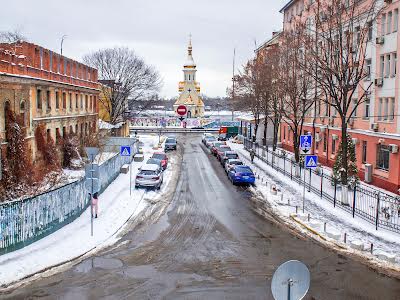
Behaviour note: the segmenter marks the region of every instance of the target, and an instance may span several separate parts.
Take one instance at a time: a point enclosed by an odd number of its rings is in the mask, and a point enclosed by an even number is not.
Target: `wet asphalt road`
[[[59,274],[39,280],[0,297],[7,299],[135,299],[272,299],[270,284],[273,272],[282,262],[297,258],[307,264],[311,272],[311,287],[306,299],[400,299],[400,281],[383,276],[359,263],[330,251],[312,242],[298,238],[254,213],[250,202],[251,193],[244,188],[232,186],[216,159],[210,155],[200,142],[201,137],[188,134],[179,136],[180,148],[174,155],[181,157],[181,170],[176,189],[161,202],[153,207],[152,214],[131,229],[117,245]]]

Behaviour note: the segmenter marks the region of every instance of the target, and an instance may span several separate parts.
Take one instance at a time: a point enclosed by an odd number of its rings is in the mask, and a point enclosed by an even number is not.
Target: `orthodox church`
[[[190,37],[188,48],[188,54],[186,64],[185,62],[183,71],[184,75],[184,81],[179,82],[179,90],[180,94],[178,100],[175,102],[174,107],[175,114],[178,115],[176,111],[179,105],[185,105],[187,109],[187,118],[195,118],[204,116],[204,104],[200,96],[200,83],[196,81],[196,65],[193,59],[192,52],[192,46],[191,39]]]

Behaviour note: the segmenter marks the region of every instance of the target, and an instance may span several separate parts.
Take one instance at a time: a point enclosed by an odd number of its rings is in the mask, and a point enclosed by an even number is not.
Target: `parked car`
[[[153,153],[153,154],[151,158],[153,158],[161,160],[161,162],[163,170],[165,170],[167,168],[168,164],[168,158],[166,154],[162,152],[157,152]]]
[[[221,156],[220,161],[223,166],[224,166],[226,161],[229,159],[239,159],[239,158],[238,154],[234,151],[227,151]]]
[[[228,173],[228,177],[234,185],[235,184],[247,184],[254,185],[255,183],[255,177],[253,172],[250,167],[242,165],[237,165],[230,169]]]
[[[211,147],[211,152],[215,157],[217,154],[217,149],[221,146],[226,144],[225,142],[221,142],[217,141],[212,143],[214,144]]]
[[[213,136],[209,136],[211,137],[206,137],[204,144],[205,144],[207,148],[211,148],[212,144],[216,141],[218,140]]]
[[[225,167],[224,165],[226,173],[228,173],[232,167],[233,168],[235,166],[239,165],[243,165],[243,162],[241,160],[237,159],[229,159],[225,161]]]
[[[233,150],[227,145],[224,145],[220,146],[217,150],[217,155],[216,155],[218,160],[221,161],[221,159],[225,152]]]
[[[204,134],[203,132],[202,141],[204,144],[205,142],[205,138],[207,137],[214,136],[210,133],[205,132]]]
[[[162,163],[163,162],[159,159],[153,158],[151,158],[147,160],[146,164],[152,164],[156,165],[162,170],[163,170]]]
[[[144,187],[160,189],[161,186],[163,181],[163,173],[161,168],[154,164],[144,164],[140,169],[140,170],[135,179],[135,188]]]
[[[165,142],[164,150],[166,151],[171,150],[176,150],[177,148],[177,141],[175,137],[167,137],[166,141]]]

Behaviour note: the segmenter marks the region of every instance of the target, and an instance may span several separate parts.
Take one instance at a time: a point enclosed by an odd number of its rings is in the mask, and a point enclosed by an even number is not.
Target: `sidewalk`
[[[99,213],[98,218],[94,220],[94,235],[91,237],[91,213],[89,208],[76,220],[48,236],[34,243],[19,250],[0,256],[0,286],[4,287],[41,271],[68,261],[88,253],[94,253],[117,242],[120,238],[119,234],[128,221],[136,216],[149,205],[146,199],[153,200],[160,197],[166,190],[171,181],[173,174],[174,158],[169,161],[171,165],[165,172],[164,183],[160,191],[135,190],[133,184],[132,195],[130,195],[130,174],[120,174],[99,197]],[[158,136],[144,136],[140,139],[145,143],[143,148],[145,158],[144,162],[132,162],[132,179],[134,179],[139,167],[155,152],[151,149],[158,140]]]
[[[379,264],[388,264],[400,270],[400,235],[396,233],[380,228],[376,230],[375,226],[358,217],[353,218],[352,215],[338,208],[334,208],[330,202],[306,190],[305,207],[305,214],[302,213],[302,204],[303,186],[291,180],[256,157],[252,166],[249,153],[245,150],[243,145],[229,143],[232,149],[238,152],[240,157],[244,162],[252,167],[256,174],[256,191],[261,193],[265,201],[267,201],[274,213],[280,216],[287,222],[297,227],[297,229],[320,238],[321,240],[331,244],[336,244],[340,247],[352,251],[356,251],[359,255],[374,259]],[[275,186],[278,190],[277,194],[273,195],[271,191],[271,186]],[[373,256],[369,254],[372,242],[373,246]],[[344,243],[344,237],[346,233],[346,243]],[[296,205],[298,213],[296,215]]]

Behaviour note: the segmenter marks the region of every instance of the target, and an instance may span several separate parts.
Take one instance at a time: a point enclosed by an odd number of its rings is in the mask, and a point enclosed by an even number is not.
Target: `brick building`
[[[36,148],[34,136],[35,128],[40,124],[45,124],[48,136],[52,137],[55,141],[67,134],[75,134],[82,137],[98,130],[98,107],[97,103],[99,94],[97,78],[97,70],[37,45],[26,42],[18,42],[13,44],[0,44],[0,139],[3,144],[7,142],[5,136],[6,110],[10,109],[18,115],[22,115],[27,135],[27,140],[32,151],[32,158],[36,158]]]
[[[372,164],[372,184],[397,193],[400,187],[400,156],[399,152],[400,140],[400,108],[398,104],[399,94],[399,81],[397,53],[400,48],[400,42],[398,30],[400,0],[378,1],[379,16],[368,25],[368,43],[366,49],[366,71],[368,75],[364,82],[365,85],[373,84],[368,99],[357,108],[347,126],[356,148],[356,155],[360,178],[364,181],[366,165]],[[320,163],[333,167],[341,139],[341,125],[334,109],[322,101],[316,104],[316,109],[309,113],[304,125],[302,134],[315,132],[313,152],[318,155]],[[296,23],[304,23],[308,26],[315,26],[315,19],[317,0],[290,0],[281,10],[283,17],[283,31],[293,29]],[[282,121],[280,131],[280,136],[283,148],[293,151],[293,134],[286,123]],[[265,51],[265,47],[259,47],[258,52]],[[369,0],[359,3],[363,5],[367,4]]]

